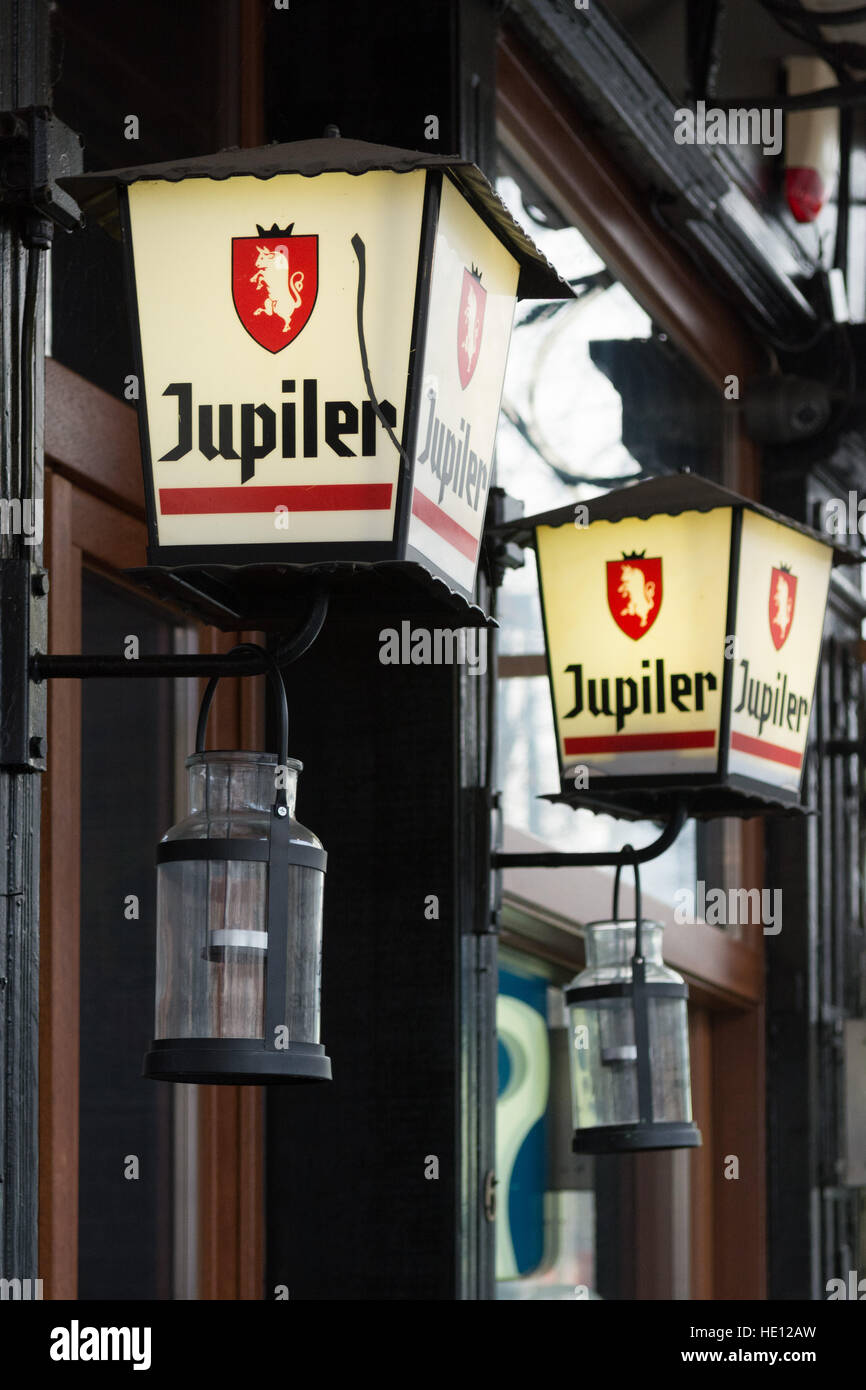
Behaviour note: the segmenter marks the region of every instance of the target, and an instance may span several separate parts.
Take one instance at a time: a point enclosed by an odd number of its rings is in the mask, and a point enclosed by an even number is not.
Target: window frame
[[[49,685],[48,720],[49,760],[43,799],[41,861],[40,1096],[40,1271],[47,1299],[77,1298],[78,1160],[78,1073],[80,917],[81,687],[77,680],[55,680]],[[143,564],[147,540],[136,412],[50,358],[46,363],[46,567],[50,575],[49,652],[80,652],[83,569],[100,571],[115,584],[128,585],[122,571]],[[183,1140],[198,1162],[186,1194],[197,1192],[197,1251],[187,1252],[185,1270],[198,1266],[198,1299],[261,1299],[264,1290],[264,1132],[261,1087],[198,1087],[196,1113],[186,1120],[196,1131]],[[263,681],[221,680],[211,720],[213,746],[261,746],[264,730]],[[260,633],[222,633],[176,614],[180,628],[201,652],[224,652],[238,641],[260,639]],[[175,1296],[190,1297],[188,1272]],[[177,1219],[176,1241],[184,1225]]]
[[[766,1298],[766,1135],[764,1065],[764,967],[762,926],[745,924],[738,936],[715,927],[670,925],[666,929],[666,958],[689,982],[694,1110],[705,1144],[688,1155],[694,1200],[690,1204],[691,1294],[692,1298]],[[632,186],[564,93],[506,25],[500,33],[497,58],[497,130],[499,142],[581,232],[635,298],[720,394],[732,373],[742,382],[760,366],[762,351],[727,302],[715,292],[653,217],[646,196]],[[653,1211],[674,1200],[673,1167],[662,1155],[643,1155],[635,1165],[635,1217],[629,1232],[635,1298],[675,1297],[682,1277],[653,1224]],[[501,936],[504,943],[563,965],[573,951],[576,970],[583,964],[578,920],[556,900],[573,871],[560,870],[554,895],[529,870],[525,887],[518,887],[520,870],[505,875],[502,902],[535,919],[531,932],[515,930],[513,917]],[[759,495],[761,454],[745,435],[737,416],[725,428],[721,483],[746,496]],[[729,870],[745,888],[764,886],[762,824],[739,822],[725,833]],[[507,660],[504,675],[526,676],[537,655]],[[740,1181],[724,1181],[722,1158],[733,1153],[739,1157]],[[572,885],[571,902],[580,901]]]

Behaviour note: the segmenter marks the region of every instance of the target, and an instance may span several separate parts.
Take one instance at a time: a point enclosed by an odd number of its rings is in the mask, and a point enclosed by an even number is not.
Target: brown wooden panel
[[[238,1208],[238,1298],[242,1300],[260,1300],[263,1295],[265,1252],[264,1165],[265,1144],[264,1125],[264,1090],[259,1087],[243,1087],[239,1088],[238,1124]],[[254,749],[266,749],[265,728],[265,676],[240,681],[240,729],[243,746]],[[263,634],[255,632],[241,633],[241,640],[264,642]]]
[[[57,681],[48,690],[48,756],[43,798],[41,842],[39,1128],[39,1270],[46,1299],[74,1299],[77,1295],[78,1263],[78,1121],[80,858],[80,773],[81,689],[77,681]],[[49,651],[79,651],[81,635],[81,553],[72,536],[72,489],[68,481],[46,471],[46,565],[50,573]]]
[[[671,1178],[671,1152],[646,1152],[629,1158],[633,1171],[635,1210],[633,1256],[635,1263],[635,1283],[634,1298],[640,1301],[669,1300],[674,1297],[672,1260],[673,1186]]]
[[[200,1186],[199,1298],[205,1300],[233,1300],[237,1298],[237,1261],[239,1240],[237,1163],[238,1087],[201,1086],[199,1090]]]
[[[633,1156],[635,1297],[640,1300],[714,1298],[714,1251],[716,1242],[714,1196],[721,1170],[715,1135],[712,1065],[712,1016],[708,1010],[691,1006],[689,1014],[693,1115],[703,1137],[700,1149],[654,1152]]]
[[[547,675],[547,662],[544,652],[535,654],[507,655],[498,655],[497,670],[498,676],[503,679],[517,677],[523,678]]]
[[[726,374],[735,373],[744,381],[760,358],[740,321],[723,299],[714,293],[681,250],[654,221],[645,198],[640,198],[581,117],[511,33],[504,29],[499,42],[497,82],[498,116],[509,144],[514,146],[545,191],[569,214],[615,273],[720,391]]]
[[[74,1298],[77,1292],[80,795],[81,686],[78,681],[56,680],[49,689],[49,765],[44,798],[42,852],[42,939],[40,1096],[41,1165],[40,1180],[40,1268],[48,1298]],[[202,1087],[200,1111],[200,1298],[261,1299],[263,1271],[263,1109],[260,1088]],[[81,574],[84,563],[93,564],[117,580],[119,570],[143,562],[145,524],[94,493],[74,486],[54,470],[49,476],[45,557],[51,575],[50,650],[71,653],[81,651]],[[220,682],[210,726],[209,747],[262,747],[264,729],[263,678]],[[223,634],[201,628],[200,651],[225,650],[239,640],[261,640],[261,634]]]
[[[71,488],[72,525],[75,542],[88,559],[94,560],[100,568],[119,571],[131,567],[146,564],[146,527],[143,522],[120,511],[114,506],[96,496],[76,488]]]
[[[719,1164],[716,1152],[712,1080],[712,1029],[711,1016],[707,1010],[689,1005],[690,1058],[694,1120],[702,1134],[703,1146],[690,1152],[691,1257],[691,1299],[709,1299],[713,1297],[714,1253],[713,1186],[719,1175]]]
[[[238,1115],[238,1167],[239,1177],[238,1266],[239,1272],[237,1297],[242,1300],[260,1300],[263,1296],[265,1236],[264,1223],[264,1095],[261,1087],[240,1088]]]
[[[264,1259],[264,1214],[263,1181],[264,1130],[262,1089],[258,1087],[204,1086],[200,1087],[200,1267],[199,1298],[207,1300],[257,1300],[262,1298]],[[263,748],[264,744],[263,677],[253,681],[223,680],[219,683],[208,727],[208,748]],[[240,641],[261,640],[260,633],[224,634],[210,628],[202,630],[200,650],[225,651]]]
[[[50,357],[46,362],[45,455],[53,468],[81,486],[97,493],[136,516],[144,517],[144,495],[140,459],[137,416],[135,411]]]
[[[239,9],[240,27],[238,49],[229,56],[234,71],[240,73],[239,132],[237,138],[241,147],[252,147],[265,143],[264,88],[264,15],[261,0],[240,0]]]
[[[238,1299],[239,1197],[237,1164],[240,1087],[200,1086],[199,1091],[200,1155],[199,1244],[199,1298],[205,1300]],[[207,747],[211,749],[238,747],[238,681],[225,679],[219,682],[209,720]],[[226,651],[232,644],[232,637],[207,628],[201,633],[200,646],[201,651]]]
[[[666,962],[685,975],[697,1002],[712,1002],[717,1007],[721,1004],[757,1003],[763,998],[764,976],[763,953],[719,927],[698,923],[692,925],[673,922],[664,926],[664,953]]]
[[[714,1172],[714,1299],[766,1299],[766,1188],[764,1007],[760,1006],[746,1011],[720,1013],[713,1016]],[[724,1178],[724,1160],[730,1154],[739,1159],[739,1178]]]

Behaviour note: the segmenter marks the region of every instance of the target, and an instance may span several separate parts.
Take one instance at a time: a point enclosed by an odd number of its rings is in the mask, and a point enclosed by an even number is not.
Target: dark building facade
[[[866,72],[866,37],[755,1],[449,0],[430,6],[251,0],[119,8],[103,0],[25,0],[0,15],[0,213],[2,440],[0,502],[39,501],[44,528],[0,528],[0,855],[2,859],[2,1278],[43,1280],[44,1298],[156,1300],[826,1299],[832,1280],[866,1276],[866,959],[862,867],[863,594],[856,567],[833,578],[807,762],[804,817],[693,822],[644,890],[665,930],[665,960],[688,981],[692,1087],[700,1150],[573,1157],[561,990],[584,963],[583,926],[608,914],[610,880],[595,869],[494,869],[497,849],[607,849],[658,831],[539,802],[556,782],[535,572],[494,530],[516,500],[528,513],[685,468],[822,530],[834,499],[855,507],[866,469],[861,361],[866,307],[861,70]],[[381,634],[414,617],[399,591],[334,595],[320,638],[287,672],[292,755],[303,760],[299,813],[330,851],[324,921],[323,1032],[335,1070],[329,1087],[173,1086],[141,1079],[140,1060],[152,1031],[156,906],[153,847],[182,811],[200,681],[26,679],[31,652],[120,654],[133,634],[143,655],[217,655],[262,632],[221,630],[176,599],[154,598],[124,572],[143,566],[147,539],[122,245],[94,206],[75,230],[62,175],[142,164],[321,136],[331,126],[344,137],[473,160],[574,290],[576,303],[519,306],[503,400],[494,482],[474,601],[500,622],[474,666],[382,663]],[[673,916],[673,893],[695,883],[782,893],[781,931],[756,921],[683,924]],[[221,681],[210,738],[212,748],[266,748],[275,730],[260,677]],[[826,200],[816,220],[798,222],[789,175],[815,149],[828,161]],[[706,109],[757,111],[756,140],[707,139]],[[842,95],[797,107],[793,73],[820,92],[819,58]],[[287,631],[301,611],[287,599]]]

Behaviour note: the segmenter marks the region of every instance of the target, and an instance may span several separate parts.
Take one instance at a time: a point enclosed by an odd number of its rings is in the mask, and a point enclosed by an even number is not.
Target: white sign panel
[[[154,505],[159,546],[256,545],[353,541],[390,542],[393,536],[400,455],[367,398],[357,323],[358,260],[351,239],[361,237],[365,252],[364,333],[375,394],[398,439],[403,438],[425,177],[422,171],[324,174],[137,182],[128,190],[153,475]],[[487,331],[499,327],[497,306]]]
[[[756,513],[745,510],[743,517],[735,627],[736,645],[730,728],[729,771],[796,793],[800,786],[833,556],[830,547]]]
[[[578,768],[587,769],[591,778],[717,773],[725,670],[725,631],[732,514],[728,507],[709,511],[595,522],[588,526],[538,526],[537,549],[560,764],[564,775]]]
[[[409,546],[468,596],[473,588],[492,469],[493,450],[519,274],[518,263],[446,178],[442,185],[442,200],[434,253],[429,314],[423,360],[423,387],[414,461],[414,488],[408,538]]]

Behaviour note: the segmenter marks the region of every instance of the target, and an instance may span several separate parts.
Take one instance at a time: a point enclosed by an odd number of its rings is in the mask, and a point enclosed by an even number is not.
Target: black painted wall
[[[334,1080],[330,1085],[269,1091],[267,1185],[268,1297],[279,1283],[287,1286],[292,1299],[448,1298],[454,1296],[457,1084],[457,979],[455,903],[453,672],[450,668],[385,666],[379,663],[379,630],[400,624],[401,613],[354,616],[333,611],[313,651],[290,671],[291,755],[303,759],[297,816],[319,834],[330,854],[325,897],[323,1040],[333,1063]],[[425,919],[425,896],[439,898],[439,920]],[[438,1158],[439,1180],[424,1177],[427,1155]]]
[[[232,6],[207,0],[186,0],[181,6],[169,0],[149,0],[146,5],[119,6],[115,0],[58,0],[52,7],[52,60],[53,98],[56,114],[83,138],[85,170],[107,169],[209,153],[233,141],[234,58],[226,39]],[[134,370],[126,305],[121,242],[102,229],[92,215],[83,230],[56,235],[52,251],[52,356],[122,400],[126,375]],[[138,139],[126,138],[126,116],[138,117]]]
[[[348,3],[344,0],[292,0],[290,11],[266,10],[266,116],[269,140],[320,138],[328,124],[337,125],[343,137],[445,153],[460,153],[476,161],[490,174],[494,150],[492,113],[497,17],[493,0],[437,0],[433,5],[386,0],[374,5]],[[430,138],[429,116],[438,117],[438,138]]]
[[[155,845],[173,821],[172,682],[156,679],[125,682],[95,680],[82,682],[82,760],[80,1033],[79,1299],[162,1299],[171,1298],[172,1178],[171,1127],[173,1087],[141,1080],[142,1057],[153,1031],[156,902]],[[122,651],[126,634],[136,633],[146,653],[171,651],[171,623],[160,613],[128,593],[88,573],[83,579],[83,652]],[[139,900],[139,919],[126,918],[124,907],[131,893]],[[138,1159],[138,1177],[132,1176],[131,1157]]]

